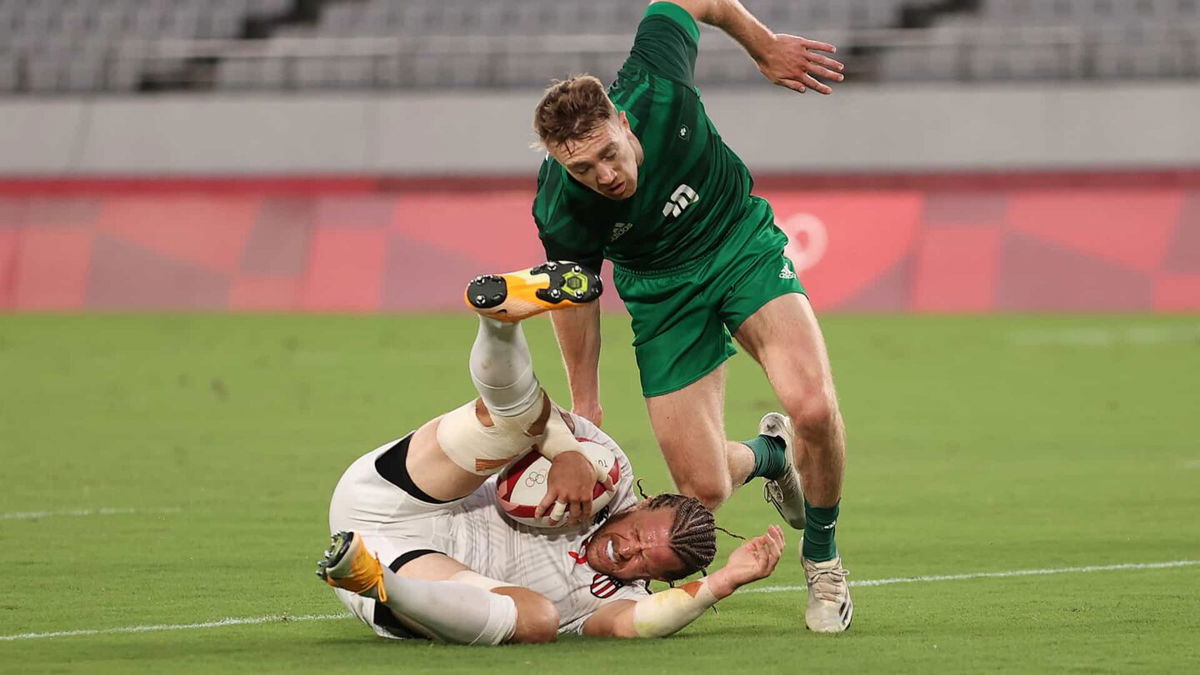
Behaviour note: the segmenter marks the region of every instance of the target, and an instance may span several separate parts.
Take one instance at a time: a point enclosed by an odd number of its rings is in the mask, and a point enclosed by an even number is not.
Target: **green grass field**
[[[735,595],[683,632],[662,642],[566,639],[549,646],[469,648],[378,640],[353,619],[335,617],[343,608],[311,572],[327,540],[326,510],[332,486],[353,458],[473,396],[464,361],[475,331],[472,316],[435,317],[0,317],[0,570],[0,671],[401,672],[933,672],[1200,672],[1200,450],[1200,317],[830,317],[824,322],[848,429],[849,466],[838,539],[853,581],[1191,560],[1189,565],[857,586],[854,628],[847,635],[818,637],[803,630],[803,593],[792,590]],[[606,319],[602,372],[607,431],[624,446],[652,491],[670,488],[638,394],[626,320]],[[744,354],[731,361],[726,421],[733,438],[748,437],[773,398],[756,366]],[[755,484],[741,491],[717,516],[722,526],[754,534],[778,519]],[[547,321],[527,325],[543,381],[561,401],[566,388]],[[761,586],[794,587],[804,583],[794,550]],[[115,628],[212,623],[226,618],[261,620],[250,624],[123,632]],[[35,634],[89,630],[96,633],[41,637]],[[722,556],[735,544],[722,538]]]

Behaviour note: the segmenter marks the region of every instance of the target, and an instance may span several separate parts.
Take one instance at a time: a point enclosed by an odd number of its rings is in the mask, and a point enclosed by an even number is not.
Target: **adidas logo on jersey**
[[[669,201],[664,206],[662,212],[663,216],[678,217],[686,207],[698,201],[699,195],[694,189],[685,184],[680,184],[672,194]]]
[[[631,223],[623,223],[619,222],[614,224],[611,236],[609,241],[614,241],[630,230],[634,225]]]
[[[779,274],[779,278],[784,279],[796,279],[797,277],[796,273],[792,270],[786,262],[785,262],[782,269]]]

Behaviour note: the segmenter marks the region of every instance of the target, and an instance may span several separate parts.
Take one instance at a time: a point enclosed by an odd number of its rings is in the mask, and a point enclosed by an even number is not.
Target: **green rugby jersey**
[[[675,4],[663,2],[650,5],[639,26],[631,53],[607,92],[618,110],[626,112],[633,133],[641,141],[644,157],[638,171],[637,190],[632,197],[619,201],[606,198],[575,181],[564,167],[548,155],[540,169],[533,213],[548,259],[573,260],[598,270],[603,257],[621,267],[637,271],[661,270],[682,265],[713,251],[737,224],[750,203],[751,177],[745,165],[723,142],[707,115],[693,81],[700,32],[692,16]]]

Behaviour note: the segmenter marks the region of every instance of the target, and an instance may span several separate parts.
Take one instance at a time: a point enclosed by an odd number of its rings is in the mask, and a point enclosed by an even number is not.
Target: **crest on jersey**
[[[610,576],[597,573],[593,577],[590,588],[592,595],[598,598],[605,599],[610,597],[616,593],[619,588],[623,587],[624,583]]]

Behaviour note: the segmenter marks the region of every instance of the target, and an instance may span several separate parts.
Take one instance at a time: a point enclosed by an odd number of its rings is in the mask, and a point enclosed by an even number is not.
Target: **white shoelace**
[[[839,567],[824,569],[816,569],[809,579],[809,585],[812,589],[813,596],[825,602],[839,603],[843,601],[848,591],[848,586],[846,579],[849,573],[846,569]]]

